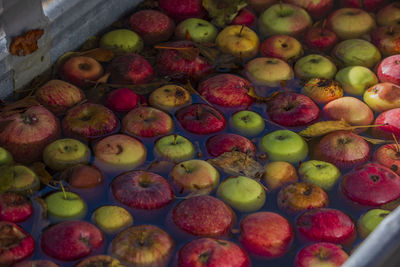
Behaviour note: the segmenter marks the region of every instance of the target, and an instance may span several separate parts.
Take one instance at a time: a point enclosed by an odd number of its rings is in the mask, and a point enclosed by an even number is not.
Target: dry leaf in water
[[[36,30],[31,30],[21,36],[14,37],[12,42],[10,46],[10,52],[12,55],[19,56],[24,56],[32,53],[36,51],[38,48],[37,42],[40,38],[43,35],[44,31],[43,29],[40,29]]]
[[[341,121],[325,121],[317,122],[309,126],[304,130],[299,133],[302,136],[308,138],[317,137],[325,135],[331,132],[342,130],[350,130],[354,128],[344,120],[339,120]]]
[[[40,104],[33,96],[28,96],[24,98],[15,102],[10,103],[1,108],[0,112],[0,116],[5,117],[9,116],[16,113],[20,113],[33,106],[41,105]]]
[[[265,97],[259,96],[256,92],[254,87],[253,86],[249,86],[247,94],[253,98],[254,98],[256,102],[261,103],[266,103],[270,101],[272,99],[277,95],[279,94],[279,92],[275,92],[273,93],[269,96]]]
[[[199,49],[196,47],[176,47],[172,46],[167,43],[163,44],[154,46],[155,49],[159,49],[174,50],[178,52],[181,57],[185,59],[190,61],[194,61],[199,55]]]
[[[79,56],[85,56],[90,57],[100,62],[108,62],[112,60],[115,56],[115,54],[111,50],[104,48],[97,48],[86,51],[80,52],[79,51]]]
[[[50,185],[50,184],[53,180],[53,178],[46,169],[45,167],[46,167],[44,163],[40,162],[35,162],[29,166],[30,169],[35,172],[42,184],[46,185]]]

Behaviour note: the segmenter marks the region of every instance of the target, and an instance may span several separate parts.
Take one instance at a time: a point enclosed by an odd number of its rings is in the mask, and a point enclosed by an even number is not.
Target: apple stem
[[[283,1],[281,0],[279,1],[280,9],[281,13],[283,9]]]
[[[240,229],[234,228],[232,228],[231,231],[232,234],[239,234],[240,233]]]
[[[190,171],[184,164],[180,164],[181,167],[185,169],[186,173],[189,173]]]
[[[287,128],[280,125],[272,121],[265,119],[264,120],[264,121],[280,128],[285,130],[289,130]]]
[[[241,27],[239,34],[240,37],[242,34],[243,28],[244,30],[245,25],[243,24]]]
[[[174,145],[176,145],[177,135],[178,134],[174,134]]]
[[[200,145],[198,141],[195,142],[195,143],[197,151],[198,151],[197,154],[199,158],[203,157],[203,154],[201,150]]]
[[[368,125],[354,126],[347,127],[350,129],[365,128],[371,128],[385,126],[389,124],[387,123],[383,123],[385,124]]]
[[[397,139],[393,133],[392,132],[392,136],[395,142],[396,146],[395,145],[397,153],[400,153],[400,146],[397,140]]]
[[[62,179],[59,183],[60,183],[60,186],[63,193],[64,197],[65,200],[69,200],[68,199],[64,186],[63,185]]]
[[[324,19],[321,26],[321,33],[320,31],[321,35],[322,35],[325,29],[327,21],[328,20]]]

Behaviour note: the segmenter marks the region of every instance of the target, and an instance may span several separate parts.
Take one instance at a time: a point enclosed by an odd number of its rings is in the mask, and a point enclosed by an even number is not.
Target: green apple
[[[386,216],[390,214],[390,211],[381,209],[372,209],[367,212],[360,217],[357,223],[359,233],[362,238],[366,238],[381,222]]]
[[[327,58],[323,56],[316,54],[313,54],[300,58],[296,63],[294,67],[294,71],[297,77],[301,79],[320,78],[325,78],[329,79],[333,78],[337,71],[336,66]]]
[[[304,181],[310,183],[314,184],[320,187],[325,190],[329,190],[333,188],[333,187],[341,176],[339,169],[334,165],[330,163],[322,161],[315,160],[312,160],[301,163],[298,170],[300,178]]]
[[[93,222],[97,224],[101,229],[108,233],[115,233],[124,228],[129,226],[133,224],[133,219],[131,215],[125,208],[113,205],[107,205],[98,208],[93,212],[92,218]]]
[[[162,160],[169,160],[174,162],[178,162],[191,159],[195,156],[195,149],[191,141],[184,137],[179,135],[173,134],[175,135],[171,135],[165,136],[159,139],[155,142],[154,149],[154,156]]]
[[[254,180],[248,177],[242,176],[232,177],[225,180],[219,185],[217,192],[217,196],[221,199],[226,203],[235,209],[242,212],[252,212],[260,209],[264,205],[266,197],[265,191],[261,184]]]
[[[281,82],[293,79],[294,75],[293,71],[289,64],[282,60],[277,58],[259,57],[249,61],[246,65],[244,70],[247,77],[250,81],[256,85],[262,85],[274,87],[280,86]]]
[[[386,83],[381,83],[374,85],[365,91],[363,98],[364,102],[372,109],[376,112],[383,112],[392,109],[396,108],[400,108],[400,86],[392,83],[384,82]]]
[[[209,43],[213,43],[217,37],[218,31],[214,25],[207,21],[202,19],[196,18],[189,18],[179,23],[175,29],[175,35],[178,40],[184,40],[187,38],[187,34],[189,34],[192,41],[199,43],[207,42]]]
[[[80,196],[72,192],[55,192],[46,197],[45,201],[47,205],[47,209],[48,213],[56,219],[78,219],[84,217],[87,209],[87,205]]]
[[[136,33],[130,30],[126,29],[117,29],[119,30],[114,30],[107,33],[103,35],[100,41],[100,47],[109,49],[113,51],[116,55],[120,55],[130,53],[136,53],[140,52],[143,48],[144,44],[142,38]]]
[[[13,163],[13,158],[10,152],[5,149],[2,147],[0,147],[0,166],[5,165],[9,165]]]
[[[60,171],[73,166],[79,163],[85,164],[89,163],[91,154],[89,147],[83,143],[75,139],[66,138],[64,139],[59,139],[53,142],[46,146],[43,152],[43,160],[52,170]]]
[[[380,61],[381,57],[380,52],[376,46],[369,42],[361,39],[350,39],[341,42],[333,49],[332,54],[337,61],[338,64],[344,67],[349,66],[363,66],[371,69]]]
[[[265,127],[265,123],[263,118],[258,113],[251,111],[247,110],[243,110],[235,113],[231,116],[229,123],[232,130],[244,136],[249,137],[257,136],[259,134],[263,131]]]
[[[378,79],[374,72],[367,68],[362,66],[350,66],[342,69],[338,71],[334,79],[341,84],[344,91],[345,92],[352,95],[363,95],[365,90],[374,85],[378,83]]]
[[[14,175],[12,184],[8,191],[10,191],[25,195],[30,194],[35,191],[37,191],[40,187],[40,181],[38,177],[35,172],[34,172],[29,168],[25,166],[21,165],[14,165],[13,168]]]
[[[261,142],[261,149],[268,154],[268,156],[271,161],[285,161],[294,164],[304,160],[308,154],[308,146],[304,139],[301,136],[294,132],[289,130],[276,130],[262,137]]]
[[[298,181],[298,179],[295,167],[291,164],[287,162],[283,161],[276,161],[274,162],[270,162],[265,165],[265,171],[263,179],[266,184],[268,189],[272,191],[276,190],[280,188],[284,185],[290,183],[294,183]]]

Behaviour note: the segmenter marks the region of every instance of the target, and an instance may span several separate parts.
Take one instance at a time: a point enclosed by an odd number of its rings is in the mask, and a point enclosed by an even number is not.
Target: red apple
[[[376,18],[377,24],[383,26],[394,25],[399,24],[400,14],[400,4],[398,1],[394,1],[394,2],[384,7],[377,12]]]
[[[78,188],[92,188],[97,186],[101,184],[104,179],[103,175],[98,168],[92,165],[77,164],[77,165],[71,167],[65,170],[60,174],[60,178],[66,181],[71,187]]]
[[[334,1],[332,0],[285,0],[284,2],[299,6],[303,8],[310,14],[314,21],[315,20],[319,20],[326,17],[331,11],[333,7]]]
[[[242,8],[244,9],[241,9],[235,18],[231,21],[230,25],[245,25],[248,27],[252,27],[255,23],[257,18],[253,13],[253,12],[246,8]]]
[[[226,120],[222,113],[218,110],[209,105],[203,104],[193,104],[177,111],[175,115],[177,119],[183,128],[188,131],[192,133],[199,134],[210,134],[218,132],[224,129],[226,125]]]
[[[7,192],[0,195],[0,220],[2,221],[17,222],[21,222],[27,220],[31,216],[33,212],[33,208],[31,203],[25,197],[13,192]]]
[[[323,52],[327,52],[331,50],[337,43],[338,42],[338,38],[336,34],[332,31],[327,28],[320,26],[322,27],[311,27],[306,33],[303,39],[304,42],[310,49]]]
[[[265,10],[272,5],[278,3],[278,1],[276,0],[247,0],[247,2],[250,8],[258,14],[262,13]]]
[[[0,145],[11,153],[15,161],[21,163],[26,164],[41,160],[44,148],[49,144],[59,138],[60,134],[60,125],[58,119],[48,110],[42,106],[32,106],[25,111],[20,113],[16,113],[9,115],[0,115],[0,122],[10,121],[6,125],[0,132]]]
[[[175,24],[173,20],[165,14],[159,11],[155,10],[142,10],[132,14],[129,18],[128,23],[129,27],[135,32],[141,36],[144,41],[147,45],[154,45],[154,44],[167,41],[172,35],[174,32]]]
[[[66,221],[52,226],[43,232],[41,240],[41,246],[43,251],[50,256],[56,259],[66,261],[73,261],[87,256],[91,253],[93,249],[99,248],[103,244],[104,240],[103,234],[97,227],[90,223],[83,221]]]
[[[221,134],[213,136],[208,139],[206,143],[206,147],[208,152],[211,156],[216,157],[226,152],[239,151],[247,154],[255,155],[256,151],[255,145],[247,138],[240,135],[229,133],[224,133],[226,134]]]
[[[214,104],[226,107],[237,107],[242,106],[246,107],[250,106],[253,102],[253,98],[248,95],[248,89],[251,83],[245,79],[235,75],[229,74],[219,74],[204,81],[200,83],[198,89],[199,93],[205,97],[208,101]]]
[[[261,43],[260,50],[260,54],[264,57],[270,57],[277,58],[281,59],[290,63],[295,61],[304,54],[303,49],[301,44],[298,40],[291,36],[282,34],[277,34],[279,35],[274,35],[266,39]]]
[[[398,146],[394,144],[388,144],[378,147],[373,156],[374,160],[378,163],[388,168],[389,168],[397,174],[400,175],[400,151]]]
[[[371,42],[379,49],[383,56],[390,56],[398,54],[400,54],[400,25],[391,25],[389,26],[382,26],[375,29],[371,34]]]
[[[171,17],[177,21],[181,21],[191,17],[198,18],[202,18],[206,15],[206,11],[203,7],[202,0],[158,0],[159,5],[164,11],[167,15]]]
[[[118,112],[126,112],[131,110],[136,107],[136,106],[140,101],[140,96],[133,92],[131,89],[127,88],[120,88],[115,90],[114,90],[108,94],[105,100],[105,105],[109,107],[112,110]]]
[[[77,56],[69,58],[61,67],[60,70],[60,75],[62,79],[67,81],[77,86],[82,87],[86,87],[94,84],[93,82],[97,81],[103,74],[104,70],[101,64],[96,60],[90,57],[82,56]]]
[[[135,53],[130,53],[114,58],[108,67],[108,70],[111,74],[110,78],[112,82],[116,83],[125,84],[144,84],[150,82],[154,78],[155,74],[153,69],[149,62],[143,57]]]
[[[335,244],[350,245],[355,240],[356,234],[356,228],[350,217],[339,210],[335,209],[321,208],[323,209],[314,209],[305,212],[297,218],[295,223],[297,232],[301,240],[305,241],[320,242],[330,242]]]
[[[318,106],[308,97],[299,93],[289,92],[280,93],[268,102],[267,112],[272,121],[273,121],[280,125],[292,127],[297,126],[304,126],[311,123],[315,121],[319,118],[320,114],[320,110]]]
[[[369,12],[376,12],[378,11],[385,6],[388,2],[388,0],[341,0],[340,3],[341,7],[347,7],[358,8],[363,9]]]
[[[387,111],[383,112],[380,114],[378,116],[375,120],[374,124],[383,124],[383,126],[375,127],[372,130],[373,135],[376,137],[380,138],[393,139],[392,134],[394,134],[397,139],[400,139],[400,108],[395,108]]]
[[[294,267],[314,267],[323,266],[338,267],[342,266],[349,257],[347,253],[339,246],[331,243],[323,242],[313,244],[309,245],[301,249],[297,254],[294,260]]]
[[[361,205],[377,207],[388,203],[399,198],[400,196],[400,177],[394,172],[385,166],[375,163],[368,163],[361,166],[343,176],[341,183],[341,190],[348,199]]]
[[[398,54],[386,58],[381,61],[377,68],[377,75],[380,81],[383,82],[390,82],[400,86],[400,54]]]
[[[19,262],[13,265],[13,267],[58,267],[60,266],[51,261],[47,260],[24,260],[26,261]]]

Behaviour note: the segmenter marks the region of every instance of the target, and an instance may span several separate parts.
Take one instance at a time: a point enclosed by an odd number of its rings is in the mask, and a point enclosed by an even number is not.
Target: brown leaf
[[[199,93],[192,85],[190,81],[188,80],[186,84],[183,86],[190,94],[194,94],[200,97],[203,101],[209,105],[214,107],[214,105],[209,102],[205,97],[200,94]]]
[[[219,54],[217,58],[213,67],[219,69],[224,69],[233,70],[238,69],[241,67],[242,63],[240,59],[230,54]]]
[[[159,78],[161,79],[156,79],[154,80],[150,83],[136,85],[138,84],[109,84],[107,83],[103,85],[114,88],[121,88],[121,87],[130,89],[136,93],[140,95],[145,95],[150,93],[156,89],[164,85],[170,84],[171,83],[164,79]]]
[[[206,58],[209,63],[213,65],[216,64],[218,55],[220,54],[220,52],[219,50],[202,44],[198,44],[197,46],[199,50],[199,53]]]
[[[267,103],[277,95],[279,94],[279,92],[275,92],[271,94],[271,95],[267,97],[263,97],[258,95],[257,94],[254,87],[249,85],[247,94],[255,99],[256,102],[261,103]]]
[[[42,219],[46,219],[47,217],[47,210],[48,210],[46,201],[42,198],[40,197],[36,197],[35,200],[39,205],[41,209]]]
[[[84,42],[82,46],[80,47],[80,51],[85,51],[97,48],[99,45],[100,37],[98,36],[92,36]]]
[[[309,138],[322,136],[327,134],[331,132],[342,130],[348,130],[352,126],[343,120],[339,120],[341,121],[325,121],[317,122],[309,126],[298,134],[302,136]]]
[[[16,113],[21,113],[23,112],[30,107],[40,105],[40,104],[35,98],[31,96],[28,96],[24,98],[15,102],[10,103],[6,105],[0,109],[0,116],[5,117],[7,117]]]
[[[31,30],[21,36],[14,37],[12,42],[10,46],[10,52],[12,55],[19,56],[24,56],[32,53],[36,51],[38,48],[37,42],[40,38],[43,35],[44,31],[43,29],[39,29],[35,30]]]
[[[158,45],[154,46],[155,49],[161,49],[174,50],[178,51],[179,55],[185,59],[187,60],[194,61],[199,55],[199,49],[196,47],[177,47],[169,46],[167,42],[166,44]]]
[[[87,101],[91,103],[101,103],[102,100],[104,96],[105,95],[110,91],[108,86],[101,84],[101,85],[97,87],[93,87],[87,91],[86,95],[87,97]]]
[[[66,52],[58,58],[56,62],[53,66],[53,76],[55,76],[58,71],[63,64],[70,58],[79,55],[79,52]]]
[[[50,185],[53,180],[53,178],[51,174],[47,171],[45,167],[46,167],[44,163],[40,162],[33,162],[29,167],[31,170],[35,172],[42,184],[46,185]]]
[[[361,137],[366,141],[374,145],[378,145],[385,144],[394,143],[394,141],[392,140],[386,140],[371,138],[364,136],[359,136]]]
[[[98,85],[102,84],[106,84],[108,80],[109,76],[110,78],[111,72],[110,74],[109,72],[105,74],[101,77],[95,82],[95,88],[99,86]]]
[[[187,195],[183,197],[176,197],[174,198],[181,199],[187,199],[199,196],[208,195],[214,189],[211,187],[208,187],[199,189],[196,190],[191,192]]]
[[[104,48],[96,48],[87,51],[79,52],[79,56],[85,56],[93,58],[98,61],[101,62],[108,62],[112,60],[115,56],[115,54],[111,50]]]

